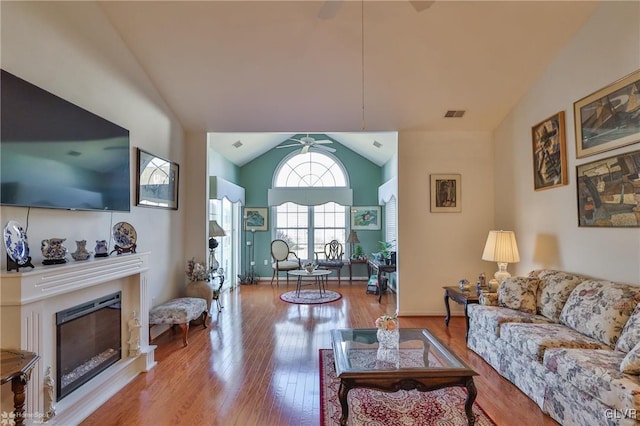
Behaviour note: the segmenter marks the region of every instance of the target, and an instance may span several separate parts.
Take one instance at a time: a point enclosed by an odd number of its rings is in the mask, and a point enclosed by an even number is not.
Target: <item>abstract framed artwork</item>
[[[461,174],[430,174],[431,199],[431,212],[440,213],[461,212]]]
[[[638,150],[579,165],[576,168],[579,227],[640,227],[640,150]]]
[[[353,206],[351,209],[351,230],[381,230],[381,206],[358,206],[360,207]]]
[[[244,210],[244,230],[267,231],[268,229],[268,208],[264,208],[246,207]]]
[[[548,189],[567,184],[567,172],[565,130],[565,115],[563,110],[548,118],[532,127],[533,168],[534,174],[534,188],[536,191]]]
[[[640,142],[640,69],[627,76],[585,97],[574,103],[574,111],[576,146],[576,158],[582,158],[635,143]]]
[[[179,165],[175,163],[150,153],[138,148],[137,153],[136,197],[137,205],[147,207],[153,207],[178,210],[178,193]]]

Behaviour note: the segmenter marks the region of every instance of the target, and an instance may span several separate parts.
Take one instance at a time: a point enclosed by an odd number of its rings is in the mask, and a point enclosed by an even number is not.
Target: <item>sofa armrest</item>
[[[498,293],[496,292],[481,291],[479,298],[479,303],[483,305],[494,306],[498,306]]]

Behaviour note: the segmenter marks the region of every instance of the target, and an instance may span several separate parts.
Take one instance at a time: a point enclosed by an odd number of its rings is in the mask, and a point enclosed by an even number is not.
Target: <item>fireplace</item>
[[[0,270],[0,346],[25,350],[37,353],[41,357],[28,380],[25,402],[26,413],[35,416],[53,412],[55,416],[46,423],[53,425],[78,424],[140,373],[151,370],[155,365],[154,354],[155,346],[149,345],[148,324],[148,314],[150,307],[148,273],[149,253],[132,253],[58,265],[38,266],[33,269],[7,272]],[[104,315],[115,317],[110,323],[117,340],[112,346],[118,354],[115,362],[74,391],[72,387],[64,386],[65,397],[58,387],[62,376],[57,375],[64,370],[58,362],[58,314],[75,307],[85,306],[90,301],[102,300],[118,293],[122,296],[120,302],[108,309],[103,309],[97,318],[79,315],[76,321],[82,325],[82,341],[88,340],[88,324]],[[134,312],[138,315],[140,323],[140,352],[134,355],[126,350],[128,333],[126,321]],[[13,401],[1,399],[0,412],[13,410]],[[96,339],[102,344],[103,336]]]
[[[117,292],[90,301],[56,313],[56,330],[57,400],[59,401],[103,371],[121,359],[122,355],[121,340],[121,292]]]

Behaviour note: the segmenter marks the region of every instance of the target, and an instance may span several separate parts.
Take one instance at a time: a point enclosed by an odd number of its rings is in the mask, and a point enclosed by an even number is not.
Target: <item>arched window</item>
[[[292,154],[284,159],[276,171],[274,182],[274,187],[347,187],[347,182],[346,173],[341,163],[335,157],[322,153],[314,151],[310,151],[304,154]]]
[[[293,196],[297,201],[288,201],[274,207],[274,219],[275,237],[287,241],[291,249],[302,259],[314,260],[314,252],[323,252],[325,244],[334,239],[338,240],[346,249],[347,211],[347,206],[326,199],[327,193],[323,191],[323,198],[314,199],[313,192],[306,188],[339,188],[343,190],[348,187],[348,177],[343,165],[338,159],[325,152],[311,151],[303,154],[293,153],[284,159],[274,173],[273,187],[295,189],[300,191],[297,196]]]

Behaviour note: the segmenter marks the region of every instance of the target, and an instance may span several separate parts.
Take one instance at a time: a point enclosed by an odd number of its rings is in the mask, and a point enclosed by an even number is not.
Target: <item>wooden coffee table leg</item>
[[[348,413],[348,407],[347,396],[350,389],[342,379],[341,381],[338,394],[340,403],[342,408],[342,415],[340,419],[340,426],[345,426],[347,423],[349,411]]]
[[[466,383],[466,387],[468,394],[465,404],[465,410],[467,417],[469,426],[473,426],[475,422],[475,418],[472,409],[477,393],[477,391],[472,377],[470,377]]]

